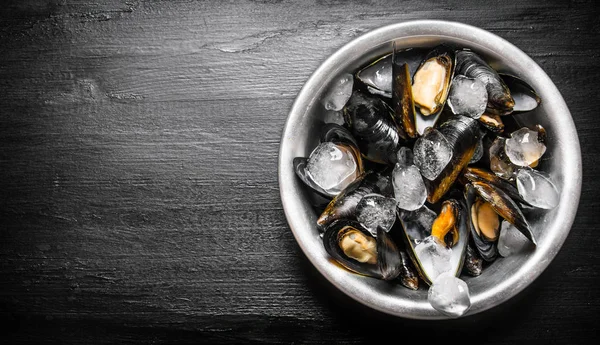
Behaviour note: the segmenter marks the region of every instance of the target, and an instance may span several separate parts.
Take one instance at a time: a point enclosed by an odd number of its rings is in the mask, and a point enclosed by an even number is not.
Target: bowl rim
[[[405,21],[380,27],[358,36],[341,47],[320,64],[302,87],[289,111],[281,138],[279,151],[278,174],[281,201],[288,224],[298,244],[313,266],[331,283],[339,290],[356,301],[366,306],[390,315],[413,319],[447,319],[451,317],[440,314],[428,305],[427,301],[405,301],[408,305],[397,305],[391,296],[383,296],[374,291],[347,283],[364,278],[352,273],[348,273],[357,277],[349,278],[328,261],[311,254],[311,241],[314,241],[306,227],[307,214],[299,211],[301,191],[292,167],[292,132],[300,125],[315,97],[323,86],[321,81],[327,75],[338,73],[343,58],[354,53],[358,54],[362,49],[371,49],[394,40],[420,36],[443,37],[464,40],[500,55],[510,55],[519,60],[528,71],[547,86],[545,93],[553,96],[545,103],[550,103],[554,113],[564,113],[562,117],[550,119],[565,132],[560,138],[567,139],[566,143],[562,143],[563,157],[568,157],[570,164],[563,168],[565,182],[562,187],[561,201],[556,208],[562,223],[549,225],[556,235],[552,236],[541,252],[539,245],[526,267],[518,270],[504,282],[481,294],[477,300],[472,300],[471,309],[461,317],[473,315],[489,309],[506,301],[515,296],[532,283],[547,267],[559,251],[571,229],[579,204],[581,189],[582,169],[580,145],[571,114],[557,87],[539,65],[523,51],[503,38],[484,29],[456,21],[426,19]],[[484,303],[487,299],[492,303]]]

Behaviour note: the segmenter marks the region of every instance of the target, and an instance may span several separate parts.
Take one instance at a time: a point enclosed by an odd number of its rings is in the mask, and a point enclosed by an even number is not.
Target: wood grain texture
[[[0,11],[0,204],[0,316],[9,329],[0,338],[9,343],[170,343],[174,342],[217,343],[361,343],[376,340],[390,330],[402,340],[406,334],[430,334],[434,341],[454,336],[483,340],[490,344],[540,343],[583,344],[598,341],[600,265],[599,216],[600,163],[599,110],[600,11],[592,1],[346,1],[105,1],[11,1]],[[520,295],[499,308],[461,320],[446,322],[421,322],[393,319],[369,310],[341,295],[313,268],[298,247],[287,224],[280,202],[277,179],[277,153],[285,120],[296,94],[316,67],[342,45],[365,32],[390,23],[423,18],[455,20],[478,26],[504,37],[531,56],[557,84],[574,116],[583,154],[583,187],[578,215],[566,243],[548,269]]]

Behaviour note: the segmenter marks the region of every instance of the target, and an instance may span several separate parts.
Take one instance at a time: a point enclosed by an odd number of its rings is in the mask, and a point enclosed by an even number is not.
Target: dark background
[[[418,343],[412,337],[438,342],[459,339],[464,342],[497,344],[532,343],[581,344],[598,341],[600,306],[599,203],[600,159],[600,87],[600,12],[592,1],[270,1],[33,1],[4,1],[0,16],[0,322],[7,328],[0,334],[0,342],[122,343],[203,342],[346,343],[372,342],[390,334],[396,343]],[[392,318],[369,310],[340,294],[315,270],[296,244],[282,211],[277,180],[277,155],[283,126],[296,94],[316,67],[341,46],[365,32],[387,24],[423,18],[456,20],[481,27],[505,38],[530,55],[549,75],[565,98],[579,133],[583,162],[583,187],[577,217],[563,248],[544,273],[521,294],[498,308],[464,319],[442,322],[426,322]]]

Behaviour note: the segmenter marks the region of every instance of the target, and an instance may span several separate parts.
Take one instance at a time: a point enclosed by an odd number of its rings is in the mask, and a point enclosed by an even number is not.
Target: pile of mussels
[[[321,100],[327,115],[323,120],[318,144],[309,156],[294,158],[295,173],[323,202],[315,205],[320,213],[316,224],[328,254],[346,269],[358,274],[399,283],[408,288],[417,290],[421,281],[429,286],[428,299],[434,308],[450,316],[462,315],[470,306],[468,287],[460,278],[462,273],[477,276],[498,257],[510,255],[520,245],[535,247],[536,241],[524,211],[537,208],[551,209],[558,204],[559,193],[551,178],[537,167],[546,150],[546,132],[542,126],[527,127],[519,125],[513,115],[533,111],[542,101],[531,86],[516,76],[497,72],[482,56],[471,50],[442,44],[432,48],[396,49],[352,73],[337,77]]]

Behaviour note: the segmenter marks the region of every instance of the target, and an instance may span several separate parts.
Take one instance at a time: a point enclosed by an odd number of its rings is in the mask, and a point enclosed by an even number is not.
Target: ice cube
[[[335,144],[331,142],[325,142],[318,145],[309,156],[306,168],[307,175],[319,186],[328,193],[337,194],[353,181],[356,179],[359,172],[356,158],[352,150],[345,146]]]
[[[377,227],[382,227],[385,231],[389,231],[393,225],[396,219],[396,200],[377,194],[367,194],[361,199],[356,208],[357,220],[370,232],[375,236],[377,236]]]
[[[503,257],[507,257],[513,254],[523,251],[525,247],[530,246],[530,241],[519,231],[513,225],[506,221],[503,221],[500,232],[497,245],[498,253]]]
[[[428,128],[423,135],[416,140],[414,147],[414,163],[419,169],[422,175],[429,180],[434,180],[443,170],[452,158],[452,149],[444,135],[434,128]]]
[[[343,111],[327,110],[323,116],[323,122],[326,123],[333,123],[344,126],[345,122],[345,121],[343,117]]]
[[[466,77],[462,75],[458,75],[453,79],[449,93],[448,99],[448,103],[453,113],[468,116],[477,119],[483,114],[486,108],[488,100],[488,95],[485,84],[479,80]]]
[[[471,306],[470,295],[468,285],[462,280],[449,273],[443,273],[433,282],[428,291],[428,300],[433,308],[446,315],[452,317],[459,317],[468,311]]]
[[[392,182],[394,190],[394,196],[399,208],[411,211],[419,209],[420,207],[424,205],[427,195],[427,190],[420,172],[418,168],[413,164],[404,166],[398,162],[392,172]]]
[[[546,150],[546,146],[541,142],[537,131],[533,131],[526,127],[520,129],[511,133],[511,138],[506,139],[505,150],[506,154],[512,163],[519,166],[529,166],[540,159]]]
[[[415,246],[415,252],[426,275],[433,281],[441,274],[445,272],[449,272],[452,268],[450,261],[452,254],[452,249],[448,247],[434,236],[428,236]]]
[[[413,154],[411,149],[407,147],[402,147],[398,150],[397,155],[397,164],[401,165],[403,167],[409,166],[414,164]]]
[[[508,158],[505,152],[505,146],[506,138],[501,137],[497,137],[492,144],[489,149],[490,165],[490,169],[498,176],[505,179],[511,179],[515,177],[516,171],[519,168],[513,164]]]
[[[557,188],[550,178],[543,173],[530,168],[523,168],[518,171],[516,179],[517,187],[519,193],[524,200],[533,206],[545,209],[551,209],[558,205],[560,197]]]
[[[346,73],[338,78],[332,81],[330,88],[322,99],[322,103],[327,110],[333,110],[337,111],[341,110],[348,101],[352,93],[353,85],[353,78],[352,74]]]

